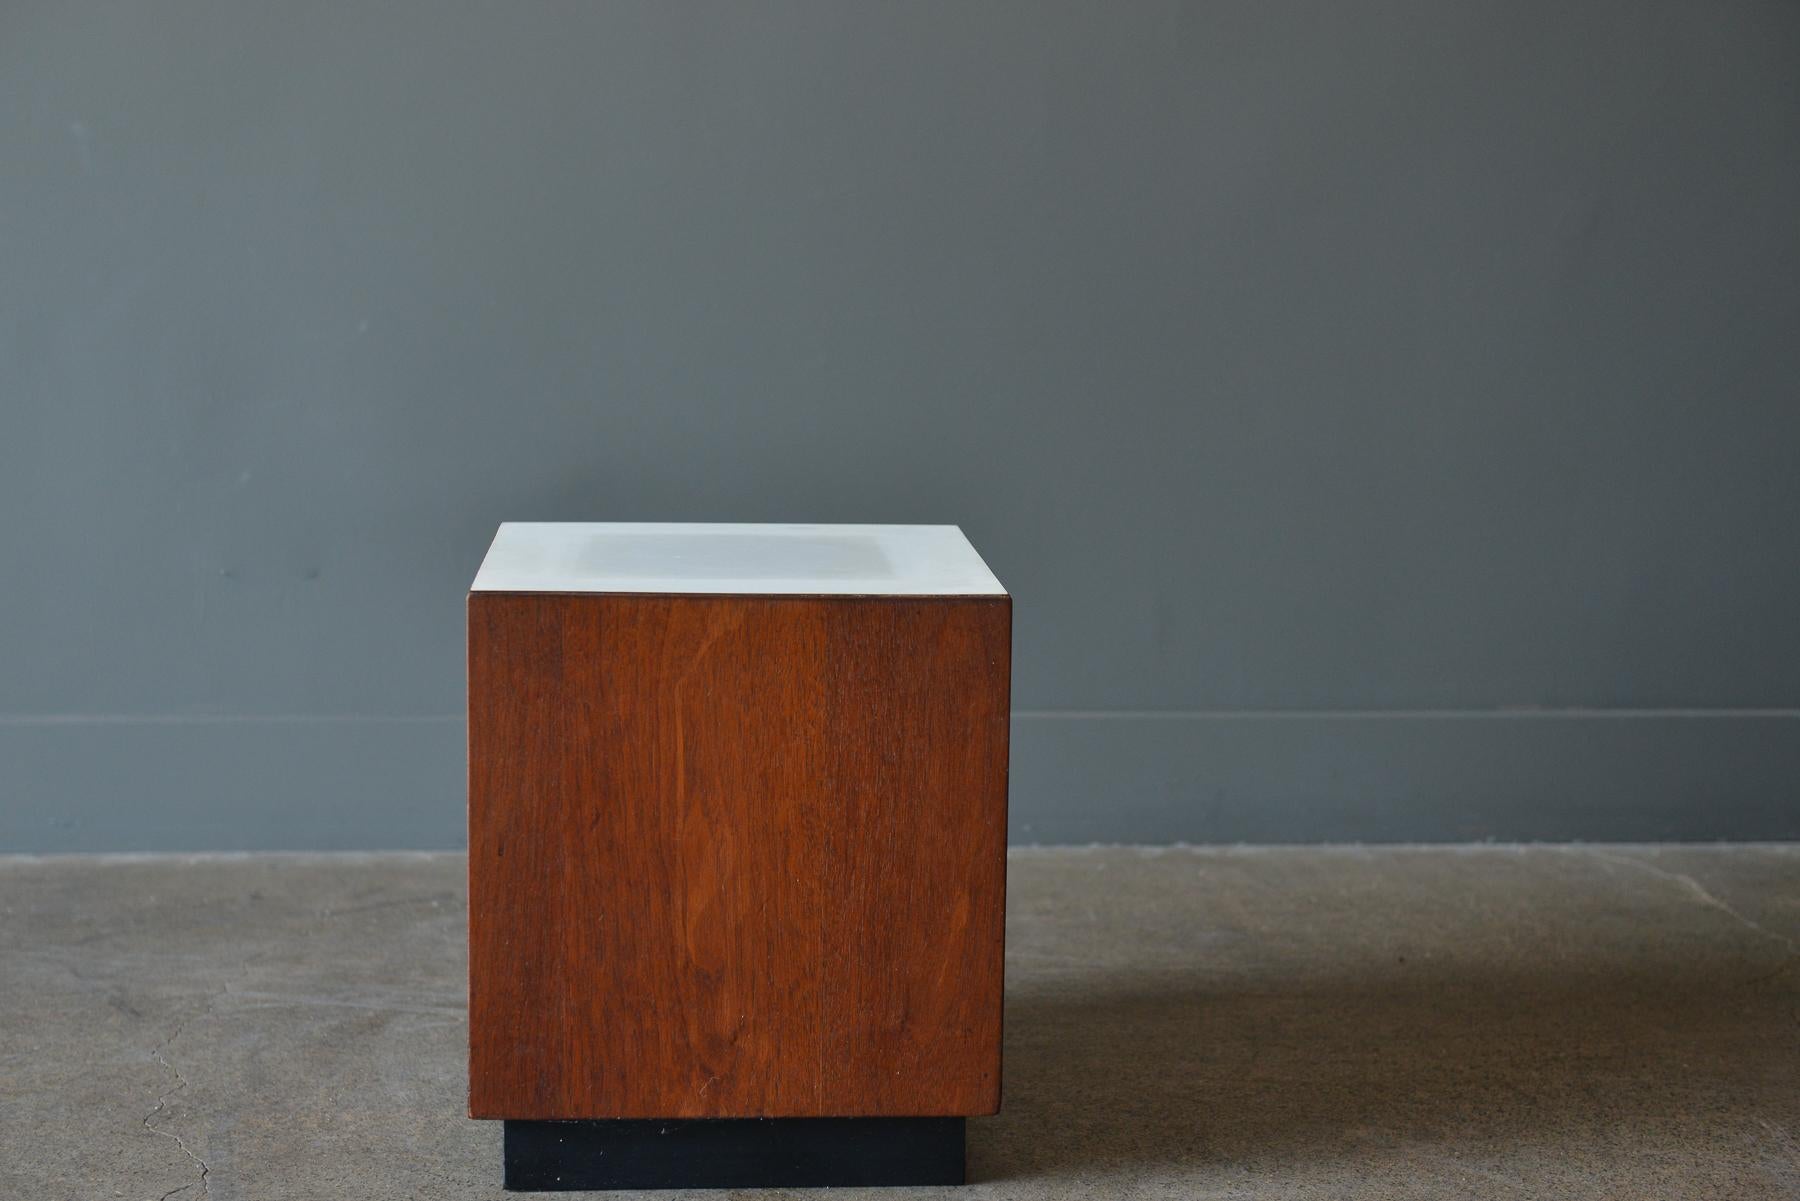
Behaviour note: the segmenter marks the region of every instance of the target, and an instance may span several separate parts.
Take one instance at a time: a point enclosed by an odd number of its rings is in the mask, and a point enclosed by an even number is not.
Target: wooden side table
[[[469,769],[470,1117],[503,1120],[508,1188],[600,1188],[961,1183],[965,1118],[999,1108],[1011,600],[957,527],[942,526],[504,524],[468,596]]]

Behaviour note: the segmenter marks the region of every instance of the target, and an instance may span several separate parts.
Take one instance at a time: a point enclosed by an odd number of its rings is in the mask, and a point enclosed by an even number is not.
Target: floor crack
[[[200,1171],[198,1182],[201,1198],[210,1198],[209,1165],[192,1150],[180,1135],[172,1131],[159,1128],[151,1123],[165,1108],[169,1099],[189,1085],[180,1071],[169,1062],[165,1052],[181,1035],[188,1023],[184,1019],[169,1036],[151,1052],[151,1058],[175,1077],[175,1083],[158,1097],[155,1107],[142,1120],[142,1127],[150,1133],[174,1141],[182,1152]],[[164,1193],[160,1201],[164,1201],[193,1187],[195,1181]]]
[[[1781,946],[1786,953],[1784,960],[1771,971],[1746,983],[1758,983],[1782,974],[1800,958],[1800,946],[1795,940],[1768,928],[1740,912],[1708,890],[1691,875],[1670,870],[1647,861],[1588,847],[1583,849],[1592,856],[1607,862],[1630,866],[1677,884],[1687,891],[1698,903],[1722,912],[1744,927]]]

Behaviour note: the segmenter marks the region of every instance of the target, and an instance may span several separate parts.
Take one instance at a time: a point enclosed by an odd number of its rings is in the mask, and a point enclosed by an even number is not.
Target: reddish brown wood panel
[[[972,1115],[995,1112],[999,1098],[1010,645],[1009,598],[851,598],[473,593],[469,602],[470,776],[470,1115],[488,1118]]]

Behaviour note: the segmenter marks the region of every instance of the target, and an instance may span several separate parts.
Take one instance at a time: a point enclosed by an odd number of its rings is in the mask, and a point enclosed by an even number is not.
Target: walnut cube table
[[[999,1108],[1011,600],[956,526],[502,524],[468,596],[470,1116],[504,1120],[508,1188],[677,1187],[961,1182],[964,1118]]]

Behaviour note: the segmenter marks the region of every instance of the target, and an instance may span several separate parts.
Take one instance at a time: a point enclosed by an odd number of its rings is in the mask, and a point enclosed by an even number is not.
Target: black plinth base
[[[965,1118],[833,1118],[553,1121],[509,1120],[504,1123],[504,1184],[508,1190],[563,1190],[938,1185],[963,1183]]]

